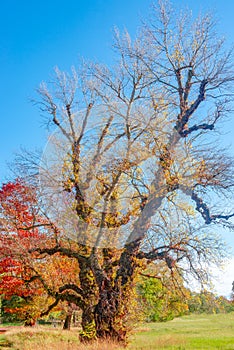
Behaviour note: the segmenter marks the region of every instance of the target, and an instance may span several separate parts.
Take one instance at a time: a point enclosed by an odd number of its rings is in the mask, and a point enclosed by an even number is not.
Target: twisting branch
[[[216,220],[219,219],[229,220],[230,218],[234,217],[234,213],[228,214],[227,215],[221,214],[211,214],[210,211],[209,207],[207,205],[203,200],[203,199],[199,197],[199,196],[195,191],[190,189],[186,189],[185,187],[181,186],[181,188],[185,194],[189,195],[191,198],[196,204],[196,209],[202,216],[205,221],[206,224],[210,224]]]
[[[84,293],[83,290],[76,285],[71,283],[67,283],[69,284],[66,284],[62,286],[59,288],[59,292],[61,293],[68,290],[71,290],[77,293],[78,295],[83,296]]]
[[[44,223],[42,224],[36,224],[29,226],[23,227],[19,227],[18,229],[23,231],[27,231],[38,228],[43,227],[53,227],[53,224],[51,223]]]
[[[197,98],[191,105],[188,109],[186,109],[185,113],[180,114],[176,123],[176,129],[180,135],[180,136],[184,137],[187,135],[184,135],[184,129],[186,126],[190,118],[198,108],[201,103],[201,102],[205,100],[205,97],[206,87],[209,81],[206,79],[204,79],[200,84],[199,93]]]
[[[55,301],[49,306],[47,310],[41,313],[40,316],[44,316],[49,314],[52,309],[57,306],[60,301],[66,301],[71,302],[82,308],[83,306],[83,294],[84,296],[83,290],[74,284],[66,284],[60,287],[59,289],[59,293],[51,289],[49,286],[42,277],[42,276],[37,274],[33,276],[28,280],[24,280],[26,281],[24,282],[28,284],[33,282],[34,281],[39,280],[43,286],[43,287],[49,296],[55,298]],[[71,294],[66,290],[71,290],[75,292],[76,294],[77,295]]]
[[[46,316],[49,315],[50,311],[51,311],[59,304],[60,300],[59,298],[57,299],[48,307],[46,311],[42,312],[41,311],[40,317]]]
[[[201,124],[197,125],[196,124],[186,130],[183,130],[183,137],[185,137],[195,131],[200,130],[213,130],[215,125],[215,123],[210,124],[206,123]]]
[[[52,309],[58,305],[60,301],[66,301],[72,303],[76,305],[82,309],[83,307],[83,300],[79,297],[72,294],[66,292],[66,293],[61,294],[57,293],[56,294],[55,296],[53,295],[55,297],[55,301],[48,307],[46,311],[42,312],[40,315],[41,317],[44,316],[48,315]]]
[[[56,292],[52,290],[49,286],[45,281],[41,275],[37,274],[37,272],[33,269],[36,274],[37,275],[32,276],[29,280],[25,280],[23,281],[27,284],[29,284],[37,280],[39,280],[41,283],[43,287],[49,296],[53,296],[54,297],[56,296]]]
[[[42,255],[42,254],[53,255],[57,253],[59,253],[62,255],[69,257],[74,258],[78,260],[82,260],[86,262],[88,261],[88,258],[87,258],[76,252],[67,248],[59,246],[56,246],[52,248],[34,248],[29,250],[29,254],[30,253],[36,252]]]
[[[146,259],[151,261],[159,259],[159,260],[163,259],[168,255],[168,251],[170,250],[168,246],[162,246],[164,247],[159,247],[149,252],[145,252],[141,251],[137,254],[137,258],[140,259]],[[160,251],[160,250],[164,249],[164,251]]]
[[[57,107],[55,105],[52,107],[52,111],[51,113],[53,117],[53,122],[61,131],[64,136],[71,142],[72,142],[72,140],[71,136],[65,129],[61,124],[57,118]]]
[[[162,280],[162,277],[158,276],[145,273],[140,272],[139,275],[147,278],[153,278],[157,279]]]

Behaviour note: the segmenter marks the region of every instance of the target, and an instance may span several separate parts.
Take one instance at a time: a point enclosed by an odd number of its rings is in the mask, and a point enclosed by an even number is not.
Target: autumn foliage
[[[58,254],[50,258],[38,259],[37,254],[32,252],[32,250],[41,246],[49,246],[53,243],[48,231],[45,227],[50,228],[49,221],[38,212],[35,188],[29,186],[21,179],[16,180],[3,185],[0,191],[1,224],[0,247],[0,293],[6,300],[10,300],[14,295],[20,297],[21,302],[13,303],[6,303],[5,312],[12,313],[17,313],[20,318],[31,324],[45,311],[50,300],[50,294],[56,291],[59,287],[76,279],[77,271],[77,266],[70,258],[62,257]]]

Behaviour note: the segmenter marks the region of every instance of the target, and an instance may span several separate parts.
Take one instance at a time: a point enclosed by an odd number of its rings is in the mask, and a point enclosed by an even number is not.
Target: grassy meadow
[[[234,350],[234,313],[228,314],[206,315],[192,315],[179,318],[163,323],[156,323],[142,324],[132,333],[129,345],[126,350],[138,350],[175,349],[180,350],[201,349],[205,350],[207,349]],[[60,329],[55,329],[42,326],[37,326],[32,328],[16,327],[7,326],[5,333],[0,335],[0,349],[19,350],[86,350],[120,350],[120,347],[114,344],[106,343],[97,343],[91,346],[85,346],[80,344],[78,340],[78,331],[74,329],[70,331],[64,331]]]

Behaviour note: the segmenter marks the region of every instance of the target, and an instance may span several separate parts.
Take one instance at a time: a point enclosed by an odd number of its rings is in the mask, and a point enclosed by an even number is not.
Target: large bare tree
[[[220,121],[230,114],[233,86],[232,52],[225,52],[225,42],[217,37],[212,19],[208,16],[201,16],[194,20],[187,11],[182,14],[175,13],[168,2],[161,2],[153,8],[151,19],[144,24],[138,37],[133,42],[128,33],[121,34],[116,30],[114,48],[119,60],[114,68],[88,62],[77,70],[73,69],[70,75],[57,69],[55,79],[47,85],[42,83],[39,89],[41,98],[39,103],[54,128],[41,161],[39,175],[41,201],[54,234],[53,245],[36,247],[30,251],[39,256],[61,254],[76,260],[79,267],[79,284],[66,284],[56,292],[48,291],[55,300],[50,309],[61,300],[66,300],[79,306],[82,310],[82,324],[81,341],[109,337],[121,342],[126,342],[131,297],[137,274],[150,264],[165,263],[173,279],[173,272],[176,268],[184,279],[189,273],[203,282],[206,278],[206,265],[223,257],[222,243],[213,233],[222,225],[232,228],[231,218],[233,214],[230,198],[233,182],[232,159],[218,146]]]

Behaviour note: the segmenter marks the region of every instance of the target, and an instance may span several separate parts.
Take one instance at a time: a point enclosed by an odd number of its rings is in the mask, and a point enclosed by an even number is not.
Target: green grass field
[[[222,349],[229,350],[234,349],[234,313],[229,314],[205,315],[193,315],[181,317],[165,323],[157,323],[146,325],[146,331],[138,331],[133,338],[134,342],[130,348],[131,349],[145,350],[154,349],[175,349],[179,350],[202,349]]]
[[[178,349],[176,350],[207,349],[234,350],[234,313],[228,314],[206,315],[193,315],[181,317],[165,323],[153,323],[140,325],[138,329],[135,330],[131,336],[130,343],[127,349],[131,350]],[[96,344],[92,346],[86,346],[79,344],[77,330],[65,331],[41,326],[30,329],[21,327],[6,327],[7,332],[0,335],[0,349],[19,350],[85,350],[119,350],[120,348],[114,344],[106,343]]]

